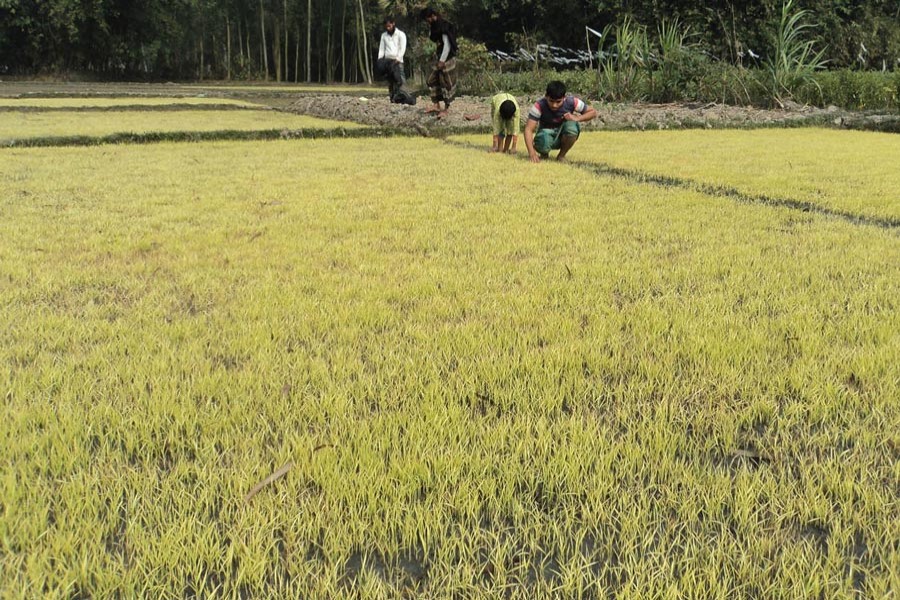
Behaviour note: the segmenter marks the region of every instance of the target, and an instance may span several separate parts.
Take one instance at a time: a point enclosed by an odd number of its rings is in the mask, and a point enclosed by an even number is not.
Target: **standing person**
[[[565,83],[558,81],[551,81],[547,86],[545,95],[530,108],[524,134],[527,149],[531,162],[539,162],[541,158],[548,158],[550,150],[559,149],[557,160],[564,161],[567,154],[580,136],[580,123],[589,121],[597,116],[596,110],[577,97],[566,93]]]
[[[510,93],[502,92],[493,96],[491,100],[491,115],[493,135],[491,152],[501,152],[515,154],[520,125],[519,107],[515,98]]]
[[[421,11],[420,17],[428,23],[430,27],[429,39],[436,44],[436,62],[427,80],[431,98],[432,106],[426,109],[425,113],[438,113],[439,118],[446,116],[455,91],[456,83],[456,58],[458,51],[455,26],[446,20],[436,11],[429,6]],[[442,100],[446,107],[441,111],[440,104]]]
[[[394,18],[389,16],[383,22],[385,31],[381,34],[378,57],[379,69],[384,73],[389,85],[389,95],[392,100],[405,83],[405,77],[403,61],[407,44],[406,34],[396,27]]]

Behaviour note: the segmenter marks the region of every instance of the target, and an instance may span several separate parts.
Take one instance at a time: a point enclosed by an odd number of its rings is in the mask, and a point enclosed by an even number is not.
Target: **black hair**
[[[499,109],[499,113],[502,119],[507,120],[511,119],[515,115],[516,109],[515,103],[511,100],[508,99],[501,103]]]
[[[434,8],[430,7],[425,7],[427,8],[422,9],[420,13],[420,19],[424,20],[434,15],[438,15],[439,16],[437,12]]]
[[[390,23],[394,23],[396,22],[393,16],[386,16],[383,21],[383,25],[386,25]]]
[[[547,85],[546,92],[546,96],[555,100],[566,97],[566,88],[565,84],[561,81],[552,81]]]

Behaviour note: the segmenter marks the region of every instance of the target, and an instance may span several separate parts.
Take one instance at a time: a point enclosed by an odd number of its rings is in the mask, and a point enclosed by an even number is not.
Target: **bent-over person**
[[[519,106],[514,96],[505,92],[500,92],[491,98],[492,145],[491,152],[501,152],[515,154],[517,147],[517,140],[520,128],[520,115]]]

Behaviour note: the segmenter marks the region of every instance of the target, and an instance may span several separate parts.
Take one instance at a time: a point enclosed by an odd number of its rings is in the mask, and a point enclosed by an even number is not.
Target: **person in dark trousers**
[[[392,101],[405,83],[404,66],[403,62],[407,44],[406,34],[397,28],[393,17],[386,17],[383,22],[385,30],[382,34],[380,40],[378,58],[378,66],[388,83],[389,89],[389,96]]]
[[[421,10],[420,17],[430,25],[429,39],[437,45],[436,52],[436,62],[427,80],[431,98],[432,106],[426,109],[425,113],[436,113],[439,118],[446,116],[455,92],[456,84],[456,72],[458,48],[456,38],[456,29],[454,25],[442,18],[440,14],[430,7]],[[443,111],[439,105],[442,100],[445,106]]]
[[[558,81],[551,81],[547,86],[545,96],[539,100],[530,108],[524,133],[524,137],[530,160],[534,162],[540,162],[541,158],[548,158],[550,150],[559,149],[557,160],[564,161],[567,154],[580,136],[580,123],[589,121],[597,116],[596,110],[577,97],[566,93],[565,83]]]

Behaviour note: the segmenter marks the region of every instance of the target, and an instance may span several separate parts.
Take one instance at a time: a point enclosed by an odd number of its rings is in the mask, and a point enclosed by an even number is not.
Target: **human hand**
[[[438,61],[436,65],[436,67],[439,71],[440,70],[444,69],[445,65],[445,62],[443,61]]]
[[[575,115],[572,113],[566,113],[563,115],[563,119],[567,121],[571,121],[578,122],[579,118]]]
[[[534,163],[539,163],[541,160],[539,155],[535,152],[531,153],[530,154],[530,161]]]

